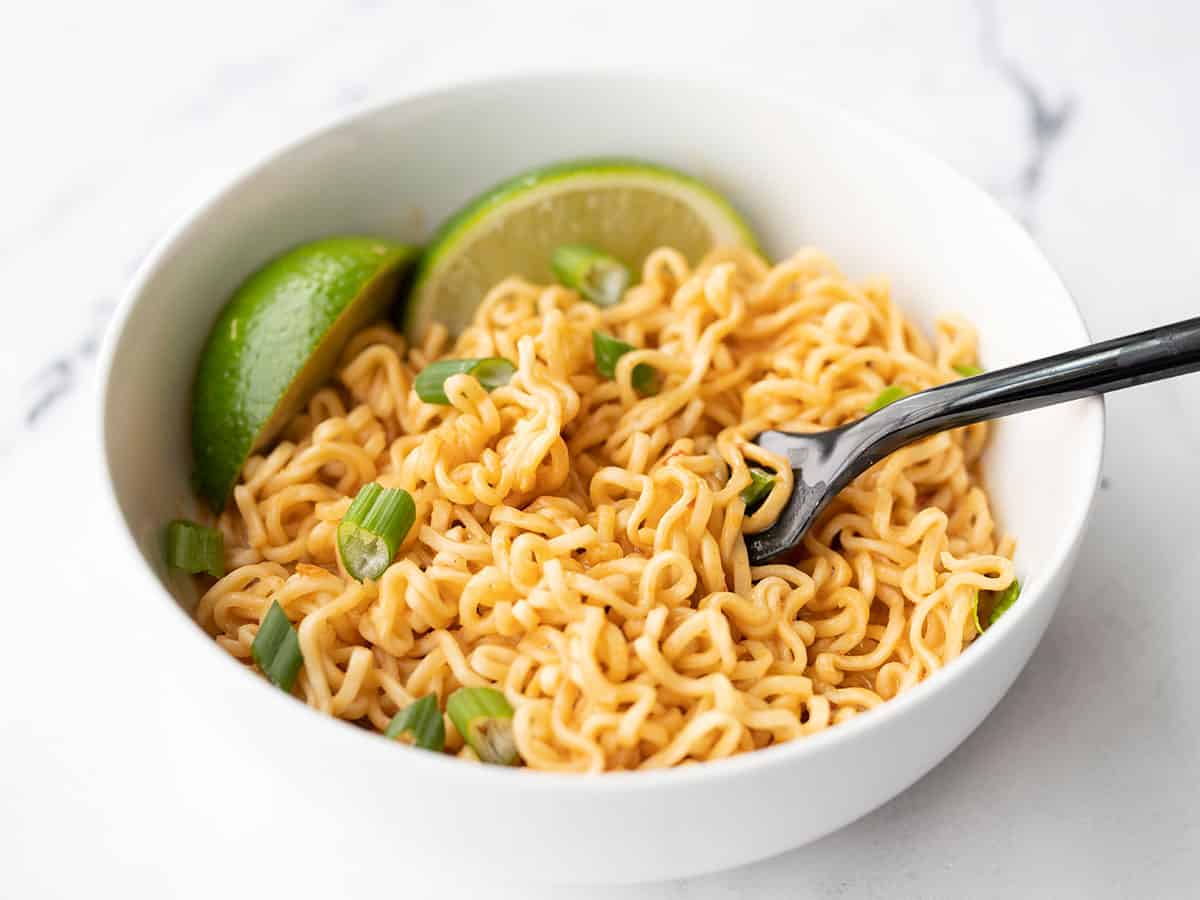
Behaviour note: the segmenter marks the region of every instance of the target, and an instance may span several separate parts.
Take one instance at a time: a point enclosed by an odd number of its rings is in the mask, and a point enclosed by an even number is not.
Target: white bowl
[[[107,336],[101,367],[102,451],[131,564],[142,572],[142,592],[126,601],[153,622],[188,695],[178,701],[195,727],[217,735],[228,757],[193,761],[196,771],[246,762],[279,775],[266,819],[319,821],[324,851],[382,859],[402,846],[425,856],[469,853],[481,870],[562,881],[623,882],[699,874],[773,855],[823,836],[887,801],[940,761],[977,726],[1012,683],[1047,626],[1069,574],[1097,481],[1102,450],[1103,406],[1096,398],[1012,418],[1000,426],[987,453],[987,479],[1002,525],[1020,539],[1016,565],[1027,587],[1014,608],[952,664],[894,701],[816,736],[719,762],[666,771],[581,777],[477,766],[395,745],[309,710],[230,659],[185,614],[195,597],[186,582],[167,576],[159,551],[162,525],[190,508],[188,397],[198,353],[216,313],[239,281],[266,259],[295,243],[331,233],[360,232],[411,237],[414,220],[431,226],[482,188],[533,165],[587,155],[632,154],[698,174],[728,194],[758,230],[773,258],[812,243],[828,251],[851,276],[887,274],[904,309],[928,327],[936,313],[960,310],[981,330],[983,362],[991,369],[1081,345],[1089,338],[1068,292],[1023,229],[978,189],[923,152],[811,100],[767,98],[759,88],[677,78],[575,72],[472,83],[398,101],[352,117],[293,144],[252,169],[174,229],[142,267]]]

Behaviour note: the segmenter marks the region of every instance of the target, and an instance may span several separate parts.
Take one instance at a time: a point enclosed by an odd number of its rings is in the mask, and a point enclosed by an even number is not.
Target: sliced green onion
[[[632,279],[629,269],[617,259],[589,246],[578,244],[561,245],[552,253],[551,266],[559,283],[575,290],[588,300],[600,306],[612,306],[621,300]]]
[[[866,413],[872,413],[906,396],[909,392],[903,387],[897,385],[893,385],[884,389],[867,408]]]
[[[1002,592],[996,595],[988,620],[988,626],[991,627],[1017,600],[1021,591],[1021,586],[1018,580],[1014,579],[1012,583]]]
[[[378,483],[372,482],[362,486],[340,523],[337,532],[338,551],[343,564],[350,575],[360,581],[379,578],[390,564],[400,544],[412,526],[415,519],[415,504],[410,494],[402,489],[383,489]]]
[[[274,601],[261,623],[251,648],[253,660],[270,681],[286,692],[290,692],[303,662],[297,633],[279,603]]]
[[[205,572],[218,578],[224,575],[223,536],[218,530],[186,520],[173,520],[166,528],[166,561],[169,566],[194,574]]]
[[[751,515],[762,503],[773,489],[775,482],[775,475],[768,470],[758,467],[749,467],[751,483],[741,490],[740,496],[744,503],[746,512]]]
[[[974,377],[981,374],[985,371],[983,368],[969,364],[959,364],[952,367],[957,373],[966,378]]]
[[[464,359],[445,359],[428,364],[417,376],[413,386],[422,401],[432,404],[448,405],[449,401],[444,389],[445,381],[451,376],[457,374],[467,374],[475,377],[482,387],[489,392],[498,387],[508,384],[517,368],[507,359],[496,357]]]
[[[519,759],[512,723],[514,711],[502,692],[491,688],[482,687],[478,688],[460,688],[450,695],[446,705],[446,711],[457,730],[482,762],[513,766]]]
[[[443,720],[435,694],[429,694],[403,708],[392,719],[385,732],[385,737],[390,739],[407,740],[416,747],[441,753],[444,748],[445,733]]]
[[[988,617],[988,627],[990,627],[1014,604],[1020,593],[1021,588],[1018,580],[1014,580],[1003,592],[988,591],[992,601]],[[973,606],[973,613],[975,625],[979,634],[985,632],[979,617],[980,596],[982,592],[977,590]]]
[[[599,331],[592,330],[593,347],[597,370],[607,378],[615,378],[615,372],[618,360],[625,354],[636,349],[632,345]],[[643,362],[634,367],[632,378],[633,387],[641,396],[647,396],[656,392],[657,386],[653,367]]]

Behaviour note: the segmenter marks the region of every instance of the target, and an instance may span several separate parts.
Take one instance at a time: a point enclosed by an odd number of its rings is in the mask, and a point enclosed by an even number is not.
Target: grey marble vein
[[[45,364],[34,374],[29,383],[31,397],[23,413],[22,420],[25,428],[34,428],[63,399],[73,391],[86,374],[98,350],[102,336],[115,304],[107,298],[93,303],[88,325],[74,345],[64,350]]]
[[[1016,213],[1031,232],[1035,229],[1037,203],[1044,181],[1047,163],[1055,147],[1067,129],[1077,109],[1076,98],[1070,94],[1055,104],[1051,102],[1044,87],[1001,46],[994,0],[977,0],[981,50],[984,61],[1018,94],[1027,110],[1030,144],[1016,180]]]
[[[49,358],[26,382],[28,397],[18,415],[18,428],[31,429],[36,427],[86,378],[97,353],[105,330],[117,304],[112,299],[105,297],[91,303],[87,322],[75,342]],[[130,255],[123,269],[123,280],[130,280],[150,251],[154,242],[148,242],[135,254]],[[7,452],[18,433],[0,435],[0,454]]]

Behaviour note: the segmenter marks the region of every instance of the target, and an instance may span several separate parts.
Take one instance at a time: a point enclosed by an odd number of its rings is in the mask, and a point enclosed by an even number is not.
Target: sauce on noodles
[[[230,654],[247,663],[259,623],[274,600],[297,626],[304,663],[293,693],[328,714],[383,732],[398,710],[432,692],[444,701],[460,685],[502,689],[513,708],[516,743],[525,766],[542,770],[591,771],[662,767],[729,756],[826,729],[894,697],[957,657],[974,637],[976,592],[1003,589],[1013,580],[1012,540],[999,538],[978,470],[987,424],[936,435],[895,453],[843,490],[789,561],[750,567],[742,534],[765,528],[780,512],[792,481],[785,462],[750,442],[763,429],[814,431],[856,419],[890,385],[916,391],[958,377],[953,368],[976,359],[976,332],[956,317],[939,320],[932,344],[899,312],[883,282],[851,283],[824,255],[808,249],[771,268],[746,250],[717,250],[693,270],[679,252],[662,248],[647,257],[641,279],[615,307],[599,308],[564,288],[507,280],[495,286],[453,348],[439,326],[414,348],[387,324],[370,326],[351,339],[335,381],[317,392],[268,454],[252,456],[220,521],[231,571],[203,594],[197,620]],[[339,568],[336,527],[361,484],[405,488],[416,501],[416,522],[382,578],[360,584]],[[510,383],[489,393],[467,374],[446,380],[447,407],[425,404],[412,391],[414,377],[428,362],[444,357],[506,357],[518,365]],[[639,347],[621,358],[613,381],[598,374],[591,354],[594,328]],[[740,492],[750,483],[749,464],[773,470],[782,484],[748,517]],[[660,390],[643,398],[630,381],[639,362],[657,370]],[[447,718],[446,750],[469,755]]]

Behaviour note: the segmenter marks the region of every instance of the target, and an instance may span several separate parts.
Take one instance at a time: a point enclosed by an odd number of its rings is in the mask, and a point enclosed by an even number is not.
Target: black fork
[[[786,458],[794,472],[794,489],[776,522],[765,531],[745,537],[751,564],[759,564],[798,545],[811,524],[837,493],[859,475],[897,449],[935,433],[987,420],[1200,370],[1200,318],[1194,318],[943,385],[906,396],[857,421],[830,431],[802,435],[778,431],[765,431],[755,439],[760,446]]]

